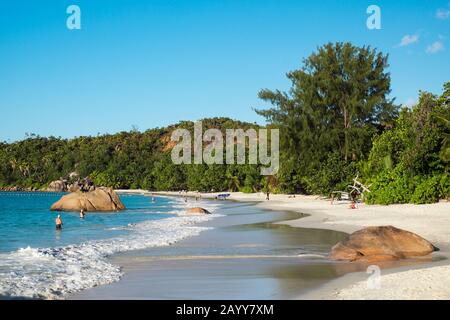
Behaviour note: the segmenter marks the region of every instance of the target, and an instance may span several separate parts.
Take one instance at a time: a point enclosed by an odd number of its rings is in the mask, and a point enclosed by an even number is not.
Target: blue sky
[[[66,137],[112,133],[137,127],[141,130],[171,124],[181,120],[193,120],[213,116],[225,116],[252,122],[265,123],[251,108],[266,107],[257,97],[257,92],[263,88],[288,90],[289,86],[285,72],[301,67],[301,61],[321,45],[330,41],[350,41],[357,45],[370,45],[389,54],[393,96],[400,103],[411,103],[417,100],[418,90],[440,93],[443,83],[450,80],[450,0],[345,1],[231,0],[159,0],[139,1],[135,0],[37,1],[0,1],[0,140],[11,141],[24,138],[25,132]],[[366,9],[371,3],[381,7],[382,30],[366,29]],[[66,7],[76,3],[81,9],[81,30],[67,30],[66,25]]]

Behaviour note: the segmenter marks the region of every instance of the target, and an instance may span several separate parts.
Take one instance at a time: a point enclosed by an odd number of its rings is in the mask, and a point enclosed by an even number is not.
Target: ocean
[[[54,221],[58,213],[49,211],[51,204],[57,201],[63,194],[54,193],[0,192],[0,298],[16,298],[61,299],[70,294],[89,288],[118,281],[122,275],[122,270],[117,266],[110,263],[107,258],[113,254],[155,247],[167,246],[208,229],[197,224],[215,218],[216,214],[205,216],[184,216],[187,207],[194,205],[178,199],[157,197],[153,204],[151,198],[143,195],[120,195],[127,209],[121,212],[101,213],[87,213],[86,218],[81,220],[78,213],[61,213],[64,225],[62,231],[55,230]],[[214,212],[220,205],[210,202],[201,204],[207,209]]]

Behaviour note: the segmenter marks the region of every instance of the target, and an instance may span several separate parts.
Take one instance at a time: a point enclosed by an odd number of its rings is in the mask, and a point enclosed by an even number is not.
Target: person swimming
[[[63,223],[60,215],[58,215],[55,221],[56,226],[56,230],[61,230],[62,228]]]
[[[85,213],[83,209],[81,209],[80,214],[80,219],[84,219],[85,217]]]

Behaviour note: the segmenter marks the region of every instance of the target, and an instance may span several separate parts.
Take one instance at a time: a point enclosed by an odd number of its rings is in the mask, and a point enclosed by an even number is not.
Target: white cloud
[[[416,33],[416,35],[410,35],[406,34],[402,39],[399,45],[400,46],[407,46],[411,44],[415,43],[419,41],[419,37]]]
[[[445,20],[449,18],[450,18],[450,8],[449,8],[443,9],[441,8],[436,11],[436,16],[438,19]],[[450,7],[450,3],[449,2],[449,7]]]
[[[437,41],[427,47],[426,52],[430,54],[433,54],[444,50],[444,46],[442,42],[441,41]]]

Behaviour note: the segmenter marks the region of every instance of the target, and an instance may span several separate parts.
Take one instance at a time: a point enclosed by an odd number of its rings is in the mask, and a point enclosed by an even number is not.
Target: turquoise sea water
[[[144,221],[167,218],[174,215],[169,213],[173,210],[173,200],[165,198],[159,198],[153,204],[150,197],[139,195],[124,195],[120,197],[128,210],[118,213],[88,213],[85,219],[81,220],[78,213],[61,213],[64,225],[63,231],[55,230],[55,219],[58,213],[49,211],[50,206],[64,194],[54,193],[0,193],[0,252],[8,252],[28,247],[40,248],[45,247],[55,247],[81,243],[85,241],[103,239],[126,234],[127,230],[119,228]]]
[[[189,204],[178,199],[156,198],[156,202],[152,204],[151,197],[140,195],[122,195],[121,198],[127,209],[121,212],[99,213],[87,213],[85,219],[81,220],[78,213],[61,213],[64,225],[61,231],[55,230],[54,222],[58,213],[49,211],[50,206],[64,194],[50,193],[14,193],[0,192],[0,297],[6,298],[17,297],[42,298],[53,299],[62,298],[67,294],[100,285],[118,281],[122,275],[120,268],[110,263],[106,257],[116,253],[169,245],[187,237],[196,235],[207,228],[196,225],[213,218],[215,214],[206,216],[188,216],[184,214]],[[217,205],[202,203],[209,211],[214,211]]]

